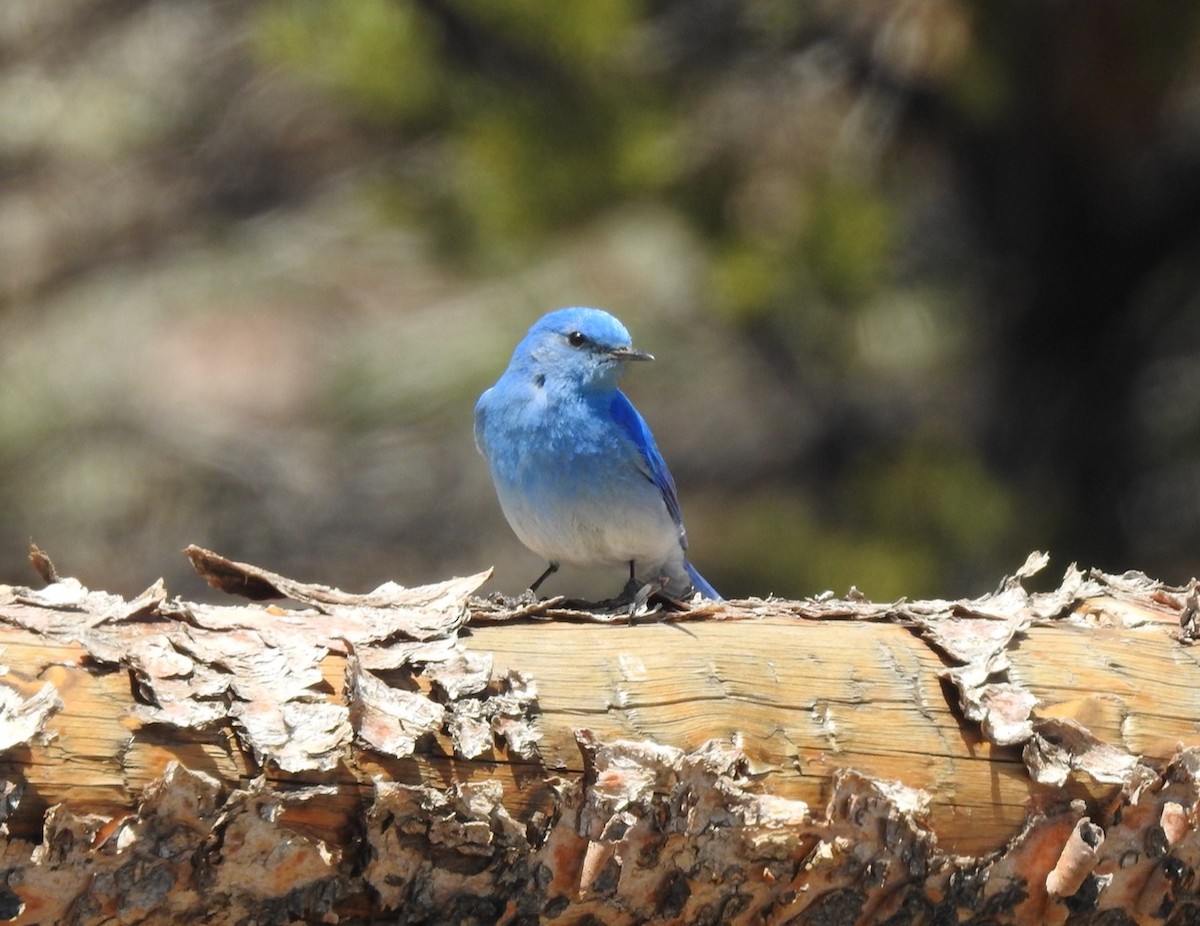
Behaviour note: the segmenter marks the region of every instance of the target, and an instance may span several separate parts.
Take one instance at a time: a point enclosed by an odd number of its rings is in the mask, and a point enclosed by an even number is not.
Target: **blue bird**
[[[644,419],[616,385],[628,362],[654,359],[649,353],[633,348],[628,331],[615,317],[599,309],[576,307],[551,312],[536,322],[518,345],[504,374],[476,402],[474,428],[477,447],[487,460],[503,513],[523,545],[546,559],[550,566],[529,588],[534,591],[563,564],[585,567],[628,565],[630,578],[627,594],[642,588],[641,598],[658,591],[678,600],[699,591],[703,597],[720,600],[718,592],[688,563],[686,536],[673,480]]]

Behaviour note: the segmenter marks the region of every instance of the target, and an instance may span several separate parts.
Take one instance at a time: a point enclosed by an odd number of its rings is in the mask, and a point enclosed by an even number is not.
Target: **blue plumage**
[[[478,448],[488,461],[501,506],[515,533],[527,547],[547,559],[551,567],[532,585],[533,589],[561,564],[585,567],[626,565],[636,583],[656,585],[673,598],[698,592],[709,599],[721,597],[686,560],[687,543],[674,482],[645,421],[616,385],[628,362],[654,358],[633,347],[628,332],[614,316],[594,308],[568,308],[549,313],[535,323],[517,347],[503,376],[480,397],[475,409],[475,437]]]

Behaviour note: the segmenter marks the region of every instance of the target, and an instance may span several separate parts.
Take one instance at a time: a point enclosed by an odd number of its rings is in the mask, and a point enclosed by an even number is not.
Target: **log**
[[[973,600],[872,603],[859,596],[707,602],[679,612],[592,612],[560,599],[516,601],[472,597],[488,573],[411,589],[389,584],[362,596],[304,583],[194,547],[186,553],[212,585],[251,600],[220,606],[170,599],[160,582],[132,600],[84,588],[34,553],[45,588],[0,586],[0,818],[4,830],[0,920],[18,923],[464,922],[711,923],[1032,922],[1172,923],[1197,915],[1200,677],[1196,648],[1197,583],[1174,589],[1136,573],[1112,575],[1070,567],[1054,591],[1025,590],[1046,559],[1036,554],[995,592]]]

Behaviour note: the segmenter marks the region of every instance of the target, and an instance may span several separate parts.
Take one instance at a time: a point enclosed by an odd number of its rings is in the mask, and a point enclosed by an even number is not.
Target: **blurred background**
[[[388,579],[414,585],[496,565],[490,589],[518,593],[544,566],[507,529],[472,441],[472,405],[539,314],[567,304],[599,305],[617,314],[657,362],[632,371],[625,388],[647,418],[678,482],[695,564],[728,596],[844,592],[852,583],[872,598],[982,594],[1035,548],[1051,551],[1055,578],[1073,560],[1114,571],[1136,568],[1177,584],[1200,572],[1200,9],[1194,0],[971,3],[966,0],[593,0],[575,5],[515,0],[5,0],[0,6],[0,582],[33,582],[25,557],[31,537],[84,584],[132,595],[163,575],[174,594],[206,594],[179,551],[191,542],[304,579],[362,591]],[[615,594],[624,576],[558,574],[546,593]]]

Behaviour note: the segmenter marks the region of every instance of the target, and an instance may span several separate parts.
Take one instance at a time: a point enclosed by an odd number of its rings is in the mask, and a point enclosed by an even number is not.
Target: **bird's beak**
[[[623,346],[610,349],[609,354],[616,359],[624,361],[649,361],[655,358],[649,353],[635,348],[631,346]]]

